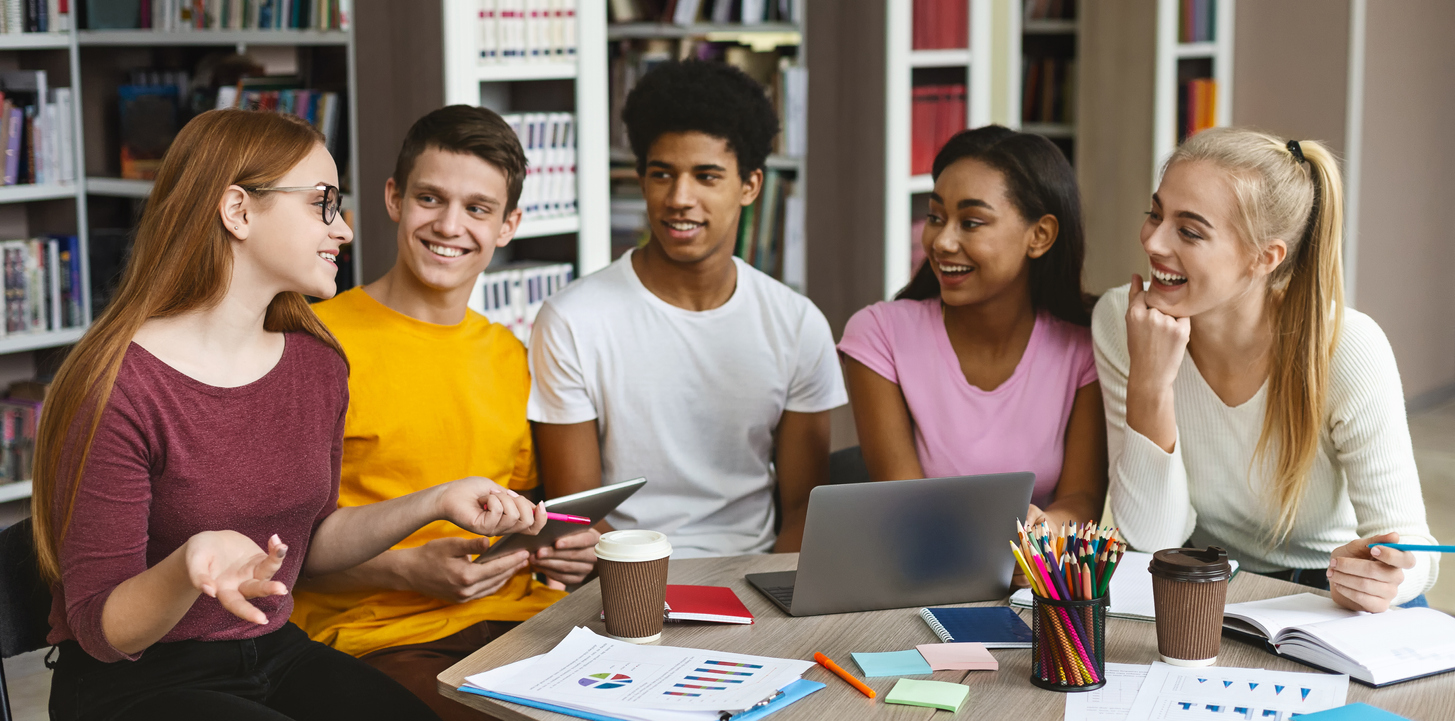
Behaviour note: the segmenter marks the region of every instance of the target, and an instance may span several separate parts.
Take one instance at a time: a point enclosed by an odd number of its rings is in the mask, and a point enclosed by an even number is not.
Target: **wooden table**
[[[855,673],[850,652],[900,651],[939,641],[913,608],[872,612],[790,618],[744,581],[745,573],[796,569],[797,553],[671,561],[669,583],[730,586],[756,617],[754,625],[696,624],[667,624],[661,644],[806,660],[821,651]],[[575,626],[585,626],[603,635],[599,584],[593,581],[439,675],[438,679],[441,694],[507,721],[534,719],[560,721],[569,717],[456,691],[467,676],[549,651]],[[955,718],[1036,720],[1063,718],[1065,694],[1038,689],[1029,683],[1031,654],[1025,649],[993,650],[1000,664],[1000,671],[940,671],[933,679],[968,684],[972,692]],[[804,676],[828,686],[771,716],[774,721],[805,719],[947,719],[934,709],[885,704],[882,699],[898,679],[893,677],[864,679],[879,695],[871,701],[819,666],[813,666]],[[1375,690],[1351,681],[1347,701],[1364,701],[1417,721],[1448,721],[1455,718],[1455,672]],[[1110,618],[1106,634],[1109,662],[1147,664],[1157,660],[1154,624],[1148,622]],[[1270,654],[1253,645],[1224,637],[1218,665],[1308,672],[1312,669]],[[1308,591],[1307,587],[1241,572],[1230,583],[1228,603],[1244,602]],[[1004,601],[969,605],[1006,605]],[[1030,622],[1029,609],[1018,610]]]

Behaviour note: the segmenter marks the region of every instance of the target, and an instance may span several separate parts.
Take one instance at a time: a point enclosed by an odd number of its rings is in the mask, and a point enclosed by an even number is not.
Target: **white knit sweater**
[[[1254,470],[1253,457],[1265,414],[1267,382],[1248,402],[1228,408],[1206,382],[1187,353],[1173,385],[1178,438],[1171,454],[1125,424],[1126,396],[1129,363],[1125,319],[1128,285],[1107,291],[1095,308],[1093,322],[1095,353],[1107,418],[1112,514],[1125,539],[1135,548],[1148,551],[1180,546],[1190,538],[1193,546],[1219,545],[1250,571],[1326,568],[1331,551],[1350,541],[1392,531],[1399,532],[1402,543],[1434,543],[1426,519],[1395,358],[1383,332],[1369,316],[1347,308],[1332,363],[1326,422],[1307,491],[1299,506],[1296,523],[1286,541],[1272,547],[1267,539],[1278,518],[1278,505],[1270,491],[1271,461]],[[1394,603],[1404,603],[1429,589],[1436,582],[1439,553],[1416,553],[1417,565],[1407,570]]]

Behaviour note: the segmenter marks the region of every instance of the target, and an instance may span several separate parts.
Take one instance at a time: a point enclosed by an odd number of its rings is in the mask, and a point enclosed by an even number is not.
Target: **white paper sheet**
[[[1066,694],[1064,721],[1124,721],[1134,702],[1145,677],[1151,666],[1113,663],[1107,663],[1105,667],[1107,684],[1091,692]]]
[[[1296,714],[1305,714],[1341,706],[1346,700],[1349,678],[1342,675],[1273,671],[1258,669],[1210,667],[1202,668],[1181,668],[1158,662],[1152,665],[1126,718],[1130,721],[1177,721],[1247,719],[1262,721],[1286,721]]]
[[[616,717],[629,721],[720,721],[718,711],[683,711],[648,709],[622,709],[612,712]],[[482,673],[467,678],[464,685],[492,691],[503,680],[511,677],[529,668],[540,656],[535,656]],[[570,706],[582,710],[589,710],[576,705]]]
[[[585,628],[577,627],[550,652],[536,658],[532,664],[508,675],[483,674],[469,678],[470,682],[491,691],[544,702],[608,712],[613,709],[738,710],[749,708],[800,677],[814,662],[664,646],[639,646],[599,636]]]

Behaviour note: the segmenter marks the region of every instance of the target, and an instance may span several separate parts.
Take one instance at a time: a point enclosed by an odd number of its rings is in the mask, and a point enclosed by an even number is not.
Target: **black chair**
[[[860,446],[853,446],[831,453],[829,460],[829,470],[830,484],[841,484],[867,482],[871,480]]]
[[[32,521],[28,518],[0,531],[0,658],[7,658],[46,647],[46,637],[49,632],[49,616],[51,597],[48,586],[40,579],[32,537]],[[0,668],[0,720],[12,721],[12,713],[2,665]]]

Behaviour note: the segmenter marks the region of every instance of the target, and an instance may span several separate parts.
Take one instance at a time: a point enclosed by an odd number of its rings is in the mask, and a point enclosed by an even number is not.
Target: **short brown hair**
[[[506,174],[508,193],[505,214],[513,211],[519,201],[527,168],[527,161],[517,134],[501,116],[486,108],[464,105],[451,105],[433,111],[416,121],[407,134],[397,159],[393,179],[402,194],[417,159],[426,149],[434,148],[449,152],[475,155]]]

